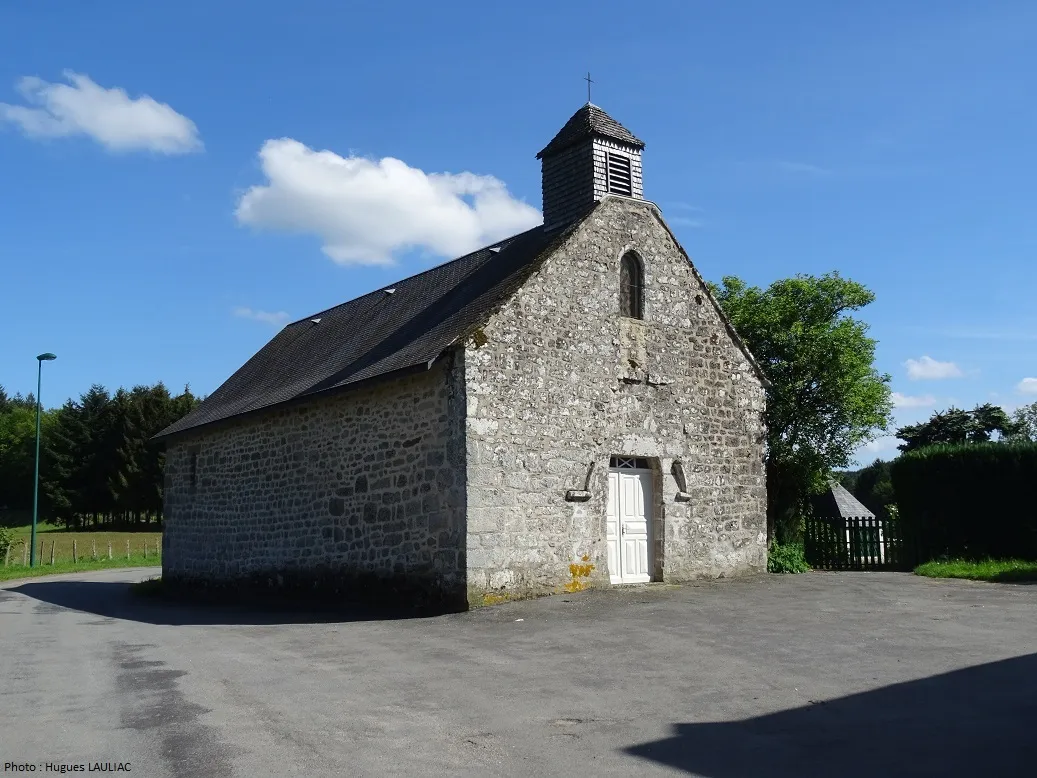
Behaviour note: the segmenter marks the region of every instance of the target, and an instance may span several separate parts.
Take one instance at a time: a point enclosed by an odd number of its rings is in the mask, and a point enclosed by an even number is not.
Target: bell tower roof
[[[545,156],[558,153],[587,139],[594,137],[606,138],[639,150],[644,148],[645,144],[598,106],[588,102],[575,113],[548,144],[535,156],[539,160]]]

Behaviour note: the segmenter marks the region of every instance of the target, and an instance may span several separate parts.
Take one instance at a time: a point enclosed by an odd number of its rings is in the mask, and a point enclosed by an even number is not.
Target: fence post
[[[73,539],[72,544],[72,555],[74,564],[78,562],[77,543],[76,539]]]
[[[108,560],[112,560],[112,544],[110,538],[108,541]]]
[[[884,555],[881,548],[881,526],[879,517],[876,516],[871,519],[872,533],[872,544],[874,551],[874,556],[873,563],[881,568],[884,559]]]
[[[39,548],[38,559],[40,560],[40,564],[42,564],[44,547],[44,541],[41,537],[39,544]]]
[[[52,541],[50,553],[50,559],[49,561],[50,565],[54,565],[55,561],[55,542],[53,539]]]
[[[6,549],[5,555],[5,559],[4,563],[5,569],[9,564],[10,550],[12,543],[9,543]]]
[[[96,552],[96,541],[92,537],[91,544],[91,560],[95,562],[97,557]]]
[[[887,530],[884,518],[878,515],[876,517],[876,534],[879,550],[879,564],[885,568],[888,557],[888,552],[886,546],[886,540]]]
[[[28,562],[28,546],[25,540],[22,541],[23,549],[23,566],[27,566]]]
[[[144,555],[145,561],[148,557],[148,546],[147,539],[145,539],[144,542]]]
[[[867,542],[865,521],[863,517],[856,517],[854,520],[856,528],[857,554],[857,569],[865,569],[867,562]]]
[[[126,541],[126,559],[129,560],[130,558],[130,541],[128,538]]]

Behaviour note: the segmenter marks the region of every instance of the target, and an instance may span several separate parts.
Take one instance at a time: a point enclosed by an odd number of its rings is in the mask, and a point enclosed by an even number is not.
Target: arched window
[[[633,252],[628,252],[622,257],[620,275],[620,310],[621,316],[637,319],[643,319],[644,290],[643,285],[643,272],[640,260]]]

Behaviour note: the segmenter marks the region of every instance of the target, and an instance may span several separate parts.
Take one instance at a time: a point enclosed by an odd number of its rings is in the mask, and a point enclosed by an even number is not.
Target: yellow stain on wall
[[[569,565],[571,580],[564,585],[563,589],[567,592],[571,593],[581,591],[588,587],[587,579],[595,568],[595,565],[589,563],[589,555],[583,555],[581,559],[581,563],[573,563]]]

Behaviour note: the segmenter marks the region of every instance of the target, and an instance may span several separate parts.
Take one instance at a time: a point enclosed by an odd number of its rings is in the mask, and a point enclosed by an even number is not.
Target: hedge
[[[929,446],[903,454],[892,462],[891,478],[905,538],[909,543],[913,543],[920,562],[946,555],[976,559],[985,557],[1037,559],[1037,442],[995,443],[982,443]]]

